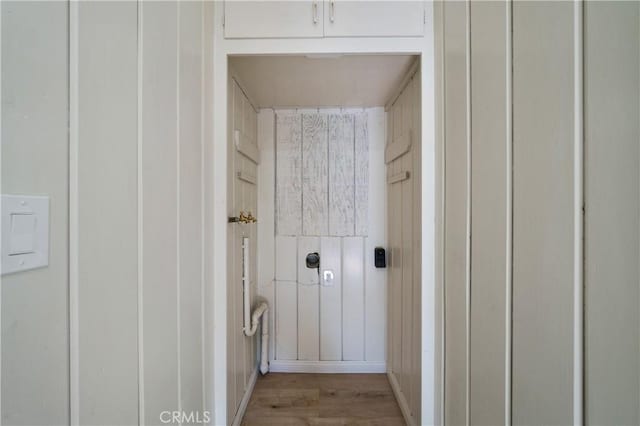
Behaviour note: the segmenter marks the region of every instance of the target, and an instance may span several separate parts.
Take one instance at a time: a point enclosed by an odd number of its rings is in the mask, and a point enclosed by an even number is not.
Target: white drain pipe
[[[250,261],[249,256],[250,250],[249,237],[243,237],[242,247],[243,251],[243,274],[242,279],[243,283],[244,303],[244,322],[243,331],[246,336],[251,337],[256,333],[261,316],[262,318],[262,332],[261,351],[260,372],[264,375],[269,371],[268,354],[268,304],[262,301],[256,309],[250,314],[251,307],[250,294]]]

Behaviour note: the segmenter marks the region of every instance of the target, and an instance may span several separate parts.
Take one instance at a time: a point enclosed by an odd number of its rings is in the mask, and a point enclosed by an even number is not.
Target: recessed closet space
[[[228,71],[227,127],[228,131],[227,330],[227,414],[238,421],[245,413],[257,375],[266,373],[386,373],[405,418],[417,423],[420,415],[421,312],[420,301],[420,146],[421,136],[420,57],[401,54],[312,54],[292,55],[229,56]]]

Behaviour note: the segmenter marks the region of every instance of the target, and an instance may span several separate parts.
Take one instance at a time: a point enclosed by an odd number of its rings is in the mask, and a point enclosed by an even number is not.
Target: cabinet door
[[[225,38],[286,38],[295,37],[300,38],[323,37],[323,4],[322,0],[308,1],[234,1],[226,0],[225,5]]]
[[[359,37],[380,36],[384,37],[395,36],[424,36],[424,1],[356,1],[324,0],[324,32],[326,37]]]

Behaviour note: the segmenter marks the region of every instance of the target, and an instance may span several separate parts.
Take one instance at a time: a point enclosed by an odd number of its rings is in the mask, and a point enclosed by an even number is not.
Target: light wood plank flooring
[[[258,379],[244,417],[242,424],[247,426],[268,425],[363,425],[398,426],[405,425],[401,412],[385,374],[294,374],[271,373]]]

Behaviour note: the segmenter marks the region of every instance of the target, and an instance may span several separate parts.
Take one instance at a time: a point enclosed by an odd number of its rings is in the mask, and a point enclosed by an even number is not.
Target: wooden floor
[[[258,379],[244,417],[242,424],[247,426],[264,425],[375,425],[386,426],[405,425],[401,412],[385,374],[294,374],[270,373]]]

